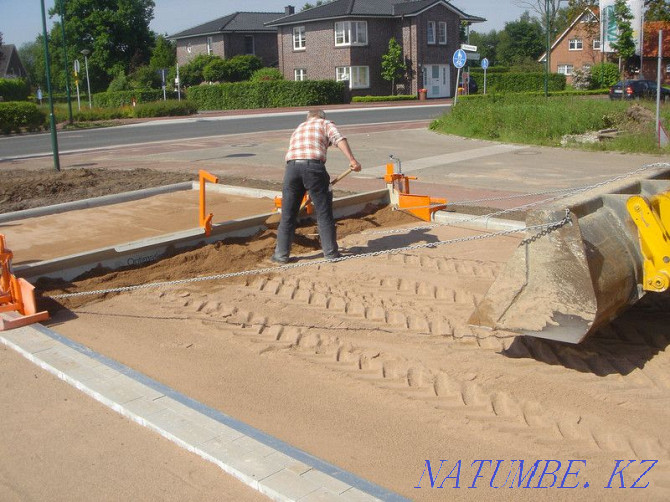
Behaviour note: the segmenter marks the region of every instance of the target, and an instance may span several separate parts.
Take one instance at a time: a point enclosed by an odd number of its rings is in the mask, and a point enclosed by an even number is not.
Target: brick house
[[[603,53],[601,50],[599,8],[588,8],[552,43],[550,55],[550,72],[565,74],[567,83],[572,83],[572,74],[574,70],[592,66],[598,63],[610,61],[617,64],[616,53]],[[670,22],[646,22],[644,26],[643,47],[643,62],[642,75],[647,79],[656,79],[657,70],[658,38],[659,29],[663,29],[664,33],[662,71],[661,79],[666,85],[670,83]],[[546,52],[538,59],[541,63],[545,62]]]
[[[19,57],[19,54],[14,44],[4,44],[0,46],[0,78],[27,78],[27,73]]]
[[[180,65],[186,64],[198,55],[203,54],[215,55],[225,59],[238,55],[244,55],[251,54],[259,57],[265,66],[275,66],[278,59],[276,28],[264,25],[286,13],[276,12],[236,12],[231,14],[166,37],[177,42],[177,60]]]
[[[550,72],[564,74],[569,85],[572,81],[572,75],[574,70],[592,66],[603,61],[604,56],[601,49],[599,13],[598,8],[586,8],[568,27],[562,34],[558,36],[551,46],[550,53]],[[544,63],[546,59],[546,52],[539,58],[539,62]]]
[[[399,86],[399,93],[416,94],[420,88],[426,88],[428,97],[448,97],[454,94],[457,73],[451,62],[453,53],[460,47],[460,23],[484,22],[484,18],[468,15],[444,0],[335,0],[298,13],[291,13],[266,24],[278,30],[279,68],[287,80],[320,80],[331,79],[348,80],[352,95],[387,95],[391,93],[391,83],[381,78],[381,57],[387,52],[389,40],[394,36],[402,47],[404,58],[408,65],[407,77]]]

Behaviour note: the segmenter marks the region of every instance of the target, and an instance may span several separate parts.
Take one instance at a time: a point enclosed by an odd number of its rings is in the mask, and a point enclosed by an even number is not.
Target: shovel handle
[[[341,180],[353,171],[353,170],[350,166],[348,169],[343,172],[331,181],[330,184],[331,186],[335,184]],[[303,202],[300,207],[300,210],[302,210],[312,201],[308,193],[306,198]]]

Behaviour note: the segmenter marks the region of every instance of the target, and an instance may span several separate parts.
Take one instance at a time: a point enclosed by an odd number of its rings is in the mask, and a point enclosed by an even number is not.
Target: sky
[[[252,12],[283,12],[286,5],[294,5],[297,12],[308,0],[246,0],[242,3],[238,0],[155,0],[154,17],[150,24],[152,30],[160,34],[173,34],[240,10]],[[19,47],[27,42],[32,42],[42,30],[41,0],[0,0],[0,31],[3,35],[3,44],[13,44]],[[451,0],[452,5],[469,14],[486,18],[487,22],[474,24],[473,29],[479,32],[503,29],[505,23],[519,18],[524,9],[517,6],[513,0]],[[44,0],[47,18],[47,30],[50,30],[54,20],[48,17],[48,11],[54,4],[54,0]]]

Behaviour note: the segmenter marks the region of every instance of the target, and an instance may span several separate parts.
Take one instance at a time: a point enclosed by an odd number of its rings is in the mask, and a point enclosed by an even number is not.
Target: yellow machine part
[[[665,192],[651,197],[649,202],[643,197],[638,195],[630,197],[627,202],[627,209],[638,229],[640,245],[640,249],[644,259],[643,266],[643,281],[642,286],[645,291],[660,292],[666,291],[670,286],[670,235],[667,231],[670,227],[670,192]]]

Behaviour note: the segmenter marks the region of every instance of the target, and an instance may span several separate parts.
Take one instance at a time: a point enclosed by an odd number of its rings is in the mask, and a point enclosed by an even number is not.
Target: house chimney
[[[291,15],[295,13],[295,7],[291,5],[287,5],[289,6],[285,6],[285,15]]]

